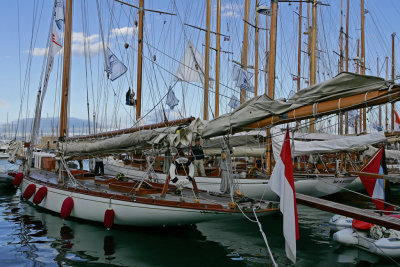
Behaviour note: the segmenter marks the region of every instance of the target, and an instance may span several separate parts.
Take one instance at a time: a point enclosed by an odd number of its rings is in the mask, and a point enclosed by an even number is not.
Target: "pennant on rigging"
[[[188,82],[195,82],[204,83],[205,77],[205,58],[197,49],[192,43],[193,42],[189,41],[186,48],[183,56],[181,60],[177,71],[175,75],[175,80],[178,80]],[[213,85],[211,76],[210,79],[209,86],[212,88]],[[211,71],[211,66],[210,69]]]
[[[107,48],[106,53],[106,66],[105,70],[108,74],[111,81],[113,81],[120,77],[121,76],[127,71],[127,67],[113,54],[109,48]]]
[[[35,111],[35,118],[32,130],[32,134],[31,138],[34,143],[35,138],[38,134],[38,131],[40,127],[40,121],[42,109],[43,102],[46,94],[48,85],[49,77],[53,67],[53,63],[55,55],[62,49],[62,45],[56,29],[53,24],[47,55],[46,69],[44,76],[43,84],[41,88],[38,93]]]
[[[240,104],[240,102],[238,98],[234,95],[232,95],[230,102],[228,104],[232,109],[236,109]]]
[[[42,98],[43,100],[46,91],[49,77],[53,67],[53,63],[55,55],[62,49],[62,45],[59,36],[58,36],[56,28],[53,26],[52,28],[51,39],[48,52],[48,56],[46,70],[44,78],[42,94]]]
[[[167,96],[166,103],[170,108],[171,110],[175,109],[173,108],[178,105],[179,101],[176,97],[172,88],[169,88],[169,90]]]
[[[290,144],[289,132],[288,129],[281,150],[280,157],[276,159],[276,163],[269,181],[270,188],[280,197],[280,209],[283,214],[283,232],[285,240],[285,249],[287,257],[293,262],[296,263],[296,242],[299,238],[299,233],[296,202],[294,181],[291,151]]]
[[[61,31],[61,23],[64,22],[64,11],[63,0],[56,0],[55,5],[55,12],[54,16],[55,18],[55,22],[59,30],[60,29]]]
[[[243,69],[236,65],[234,65],[233,72],[233,80],[236,81],[236,86],[239,87],[239,88],[247,91],[253,93],[255,92],[255,88],[252,85],[250,81],[252,74]]]

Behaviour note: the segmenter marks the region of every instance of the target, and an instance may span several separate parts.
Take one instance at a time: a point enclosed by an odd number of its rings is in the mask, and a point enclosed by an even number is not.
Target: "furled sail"
[[[195,137],[203,126],[202,120],[196,119],[189,124],[191,125],[179,125],[170,127],[166,127],[147,130],[142,130],[127,134],[124,134],[108,138],[87,140],[68,140],[60,143],[59,146],[61,152],[65,156],[85,156],[104,155],[126,151],[132,151],[137,149],[160,148],[171,146],[176,148],[187,147],[191,144]]]
[[[193,42],[189,41],[183,56],[181,60],[177,71],[175,76],[175,80],[179,80],[187,82],[193,82],[204,83],[205,77],[204,78],[205,72],[205,59],[192,43]],[[210,78],[210,87],[212,84]]]
[[[400,160],[400,152],[399,150],[395,150],[385,149],[385,155],[387,159]],[[368,146],[368,150],[365,151],[365,154],[368,156],[373,156],[376,152],[379,149],[372,146]]]
[[[388,90],[391,85],[383,79],[378,77],[361,75],[343,72],[331,79],[302,90],[293,95],[289,100],[273,100],[265,95],[257,96],[244,103],[231,113],[228,113],[208,122],[202,133],[202,138],[208,138],[242,130],[244,127],[253,123],[255,124],[264,119],[274,116],[279,116],[276,120],[288,118],[290,112],[301,107],[309,105],[313,105],[331,100],[337,100],[346,97],[358,95],[373,91],[384,90]],[[339,110],[340,103],[336,106]],[[362,103],[350,103],[353,105]],[[252,129],[258,125],[252,125]],[[292,117],[297,115],[290,114]]]
[[[332,153],[342,151],[353,151],[362,149],[366,149],[368,145],[384,142],[386,141],[385,132],[376,132],[368,134],[359,136],[343,136],[339,139],[335,139],[320,141],[302,141],[294,140],[292,147],[292,155],[297,156],[321,153]],[[279,157],[280,151],[284,138],[284,134],[280,132],[280,130],[275,127],[271,129],[273,152],[275,158]]]

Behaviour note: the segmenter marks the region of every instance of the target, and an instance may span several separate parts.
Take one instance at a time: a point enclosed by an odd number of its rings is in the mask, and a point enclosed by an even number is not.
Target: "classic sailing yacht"
[[[341,96],[346,96],[343,88],[353,92],[348,95],[355,94],[360,86],[368,87],[385,82],[381,79],[372,77],[368,78],[344,73],[329,81],[318,84],[304,90],[308,95],[300,92],[287,101],[273,101],[274,89],[272,84],[268,86],[268,96],[262,95],[248,101],[231,113],[223,115],[207,123],[207,116],[204,117],[204,126],[199,126],[195,133],[206,139],[202,145],[206,155],[210,157],[206,171],[206,177],[196,176],[198,188],[219,193],[221,181],[218,162],[221,151],[221,135],[228,135],[235,168],[235,183],[241,191],[251,197],[270,199],[274,199],[275,195],[268,187],[268,173],[272,168],[272,149],[276,157],[279,153],[279,135],[276,131],[272,139],[274,149],[265,147],[268,142],[268,135],[263,127],[270,128],[274,123],[259,126],[254,125],[249,129],[241,129],[237,131],[253,130],[253,133],[242,133],[232,134],[229,130],[236,120],[244,119],[243,126],[248,118],[256,121],[268,111],[270,107],[281,107],[283,111],[293,100],[302,106],[302,101],[316,104],[322,101],[326,101],[328,96],[333,98],[337,97],[341,103]],[[295,182],[297,192],[319,197],[335,193],[350,185],[356,177],[348,174],[341,175],[337,170],[340,157],[336,155],[338,152],[364,150],[366,146],[382,142],[387,139],[381,134],[372,134],[365,137],[355,137],[335,136],[336,142],[329,140],[321,140],[318,136],[317,141],[304,143],[297,153],[298,157],[294,165],[298,167]],[[205,82],[208,73],[207,69],[208,65],[204,63],[208,57],[206,48],[205,60],[193,45],[189,42],[176,74],[179,79],[189,82],[204,82],[205,95],[208,88],[209,83]],[[115,175],[119,173],[132,177],[141,176],[146,165],[145,155],[139,153],[134,155],[127,154],[124,158],[108,157],[105,163],[106,172]],[[153,166],[156,178],[163,182],[167,179],[167,173],[162,171],[168,159],[160,153]],[[247,59],[247,40],[246,29],[248,25],[248,1],[246,1],[245,24],[241,67],[246,69]],[[210,123],[216,129],[227,129],[212,136],[203,133],[202,128],[206,130]],[[309,157],[310,153],[317,158],[310,163],[300,161],[305,157]],[[299,122],[303,119],[302,114],[295,113],[293,121]],[[322,158],[326,158],[328,153],[333,162],[325,164]],[[315,51],[314,54],[314,63],[312,84],[315,84]],[[330,96],[333,88],[343,95]],[[218,89],[218,64],[217,62],[216,83],[216,93]],[[271,47],[276,46],[276,38],[271,38]],[[218,117],[218,96],[216,96],[216,104],[215,109]],[[207,98],[204,102],[204,113],[207,114]],[[343,112],[339,105],[333,113]],[[316,117],[325,115],[315,112],[312,117]],[[273,7],[272,13],[276,21],[276,11]],[[217,48],[219,37],[219,29],[217,29]],[[263,167],[264,162],[270,161],[267,167]],[[275,68],[272,59],[269,64]],[[274,74],[269,73],[273,78],[269,80],[274,81]],[[271,30],[276,30],[276,22]],[[277,5],[277,1],[273,1],[272,5]],[[312,140],[318,135],[314,133]],[[243,93],[241,89],[241,103]],[[190,150],[185,152],[190,155]],[[227,118],[223,122],[221,118]],[[333,169],[329,166],[333,164]]]
[[[181,164],[189,167],[189,174],[183,179],[176,179],[180,182],[174,186],[168,185],[168,180],[163,184],[146,180],[147,176],[139,178],[120,181],[120,177],[98,176],[94,177],[78,171],[70,170],[66,161],[79,154],[80,158],[98,155],[105,155],[117,152],[130,151],[136,147],[146,147],[171,140],[170,144],[177,146],[191,142],[196,125],[196,120],[187,126],[187,121],[178,121],[166,123],[162,125],[150,125],[136,128],[125,134],[115,137],[105,135],[103,139],[85,144],[68,139],[68,107],[70,83],[71,34],[72,10],[72,0],[66,0],[63,72],[59,143],[56,155],[32,152],[32,147],[40,120],[42,92],[38,92],[36,111],[36,122],[33,127],[31,143],[28,149],[24,166],[24,174],[18,173],[15,177],[14,184],[21,187],[22,198],[46,210],[59,213],[62,218],[72,217],[92,221],[103,222],[107,228],[114,224],[136,226],[154,226],[190,224],[209,220],[243,218],[243,215],[250,216],[262,216],[272,214],[279,210],[279,205],[273,202],[257,201],[243,196],[240,192],[234,193],[234,186],[230,195],[210,193],[197,189],[195,180],[193,176],[193,166],[187,159],[177,156],[174,164]],[[61,0],[55,0],[55,18],[58,10]],[[188,183],[192,183],[193,189],[182,187]],[[32,153],[35,157],[34,167],[31,168]],[[175,175],[174,170],[171,166],[169,178]],[[232,175],[228,169],[227,176],[230,180]],[[55,40],[54,26],[51,39]],[[48,80],[48,72],[44,79]],[[58,166],[58,172],[53,172]]]

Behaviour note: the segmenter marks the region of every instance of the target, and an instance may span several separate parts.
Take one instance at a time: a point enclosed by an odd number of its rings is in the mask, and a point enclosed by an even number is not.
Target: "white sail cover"
[[[400,152],[399,150],[395,150],[385,149],[385,155],[387,159],[391,159],[398,160],[400,159]],[[372,146],[368,146],[368,150],[365,151],[365,153],[367,156],[371,156],[379,149]]]
[[[205,77],[204,78],[205,68],[205,59],[192,43],[193,42],[189,41],[183,56],[181,60],[177,71],[175,76],[175,80],[179,80],[187,82],[193,82],[204,83]],[[210,81],[210,86],[212,85]]]
[[[292,141],[292,155],[297,156],[313,154],[320,153],[330,153],[342,151],[352,151],[362,149],[366,149],[368,145],[384,142],[386,141],[386,138],[384,132],[377,132],[359,136],[343,136],[339,139],[328,140],[320,141]],[[279,157],[280,151],[284,138],[284,134],[277,127],[273,127],[271,131],[272,139],[273,153],[275,158]],[[291,141],[294,135],[291,132]]]
[[[381,78],[372,76],[360,75],[352,73],[342,72],[334,78],[309,87],[298,92],[287,100],[278,99],[276,100],[271,99],[264,94],[257,96],[242,104],[232,112],[219,116],[213,120],[209,121],[202,132],[202,138],[209,138],[224,135],[234,132],[246,130],[246,126],[253,123],[275,115],[284,118],[288,116],[288,112],[303,106],[326,101],[333,100],[377,90],[387,89],[392,85]]]
[[[68,140],[59,144],[60,151],[65,156],[85,156],[104,155],[126,151],[133,151],[137,149],[161,148],[170,146],[178,148],[187,147],[191,144],[195,137],[199,132],[203,124],[201,120],[196,119],[189,125],[185,125],[159,128],[150,130],[142,130],[135,132],[107,138],[101,139],[76,141],[72,140]]]

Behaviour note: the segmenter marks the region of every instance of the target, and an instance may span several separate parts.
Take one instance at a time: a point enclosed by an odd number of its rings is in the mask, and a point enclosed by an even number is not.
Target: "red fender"
[[[36,193],[33,199],[33,203],[37,205],[41,203],[46,196],[47,195],[47,191],[48,191],[47,187],[44,186],[40,188],[39,189]]]
[[[71,212],[73,208],[74,204],[72,197],[67,197],[63,202],[61,209],[60,216],[60,217],[64,219],[70,216]]]
[[[23,196],[22,194],[23,199],[27,200],[31,198],[35,192],[36,190],[36,185],[34,184],[30,184],[30,186],[29,184],[25,190],[24,189]]]
[[[368,230],[370,229],[375,225],[373,224],[366,222],[355,219],[353,219],[352,227],[358,230]]]
[[[114,223],[114,221],[115,213],[113,209],[110,208],[105,211],[104,220],[104,226],[108,229],[112,228],[111,227]]]
[[[18,187],[21,183],[23,179],[23,173],[20,173],[20,172],[16,174],[13,181],[13,185],[16,187]]]

